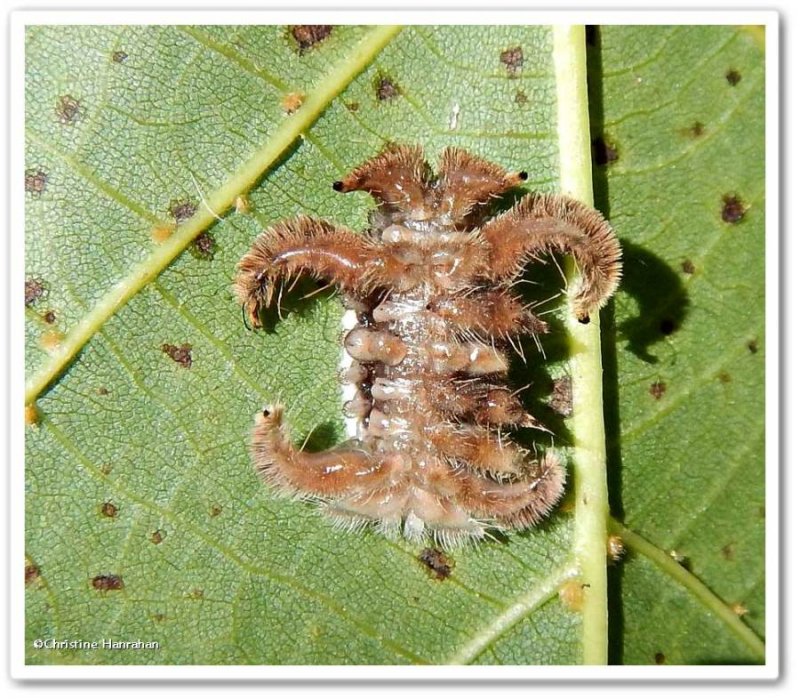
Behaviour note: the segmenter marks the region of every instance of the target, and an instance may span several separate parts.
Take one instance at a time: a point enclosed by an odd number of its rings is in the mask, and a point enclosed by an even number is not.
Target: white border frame
[[[568,24],[715,25],[760,24],[766,27],[766,316],[765,360],[766,370],[767,557],[766,664],[762,666],[617,666],[597,667],[575,666],[146,666],[27,666],[24,661],[24,584],[17,570],[24,559],[24,427],[19,407],[24,405],[24,350],[20,341],[24,336],[24,310],[21,304],[10,304],[10,382],[10,562],[10,674],[14,679],[88,679],[139,680],[173,679],[352,680],[476,679],[645,680],[736,679],[765,680],[778,678],[780,653],[779,604],[780,443],[779,386],[780,269],[779,200],[779,17],[777,11],[671,11],[654,13],[625,11],[543,12],[517,11],[467,12],[406,10],[388,11],[340,11],[326,10],[245,11],[19,11],[11,14],[10,39],[10,219],[12,236],[9,276],[10,290],[20,290],[24,282],[23,246],[24,216],[24,139],[12,135],[24,133],[24,33],[26,26],[69,24],[290,24],[304,21],[343,24]]]

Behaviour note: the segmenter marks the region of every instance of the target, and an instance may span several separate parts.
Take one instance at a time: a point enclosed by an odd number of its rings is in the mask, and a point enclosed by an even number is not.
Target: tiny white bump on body
[[[355,398],[357,393],[357,386],[351,381],[346,381],[353,376],[353,359],[346,351],[343,346],[339,366],[340,370],[340,374],[345,380],[342,384],[342,403],[347,404]],[[345,416],[345,431],[347,438],[351,439],[361,437],[362,421],[354,416]],[[347,309],[342,318],[342,327],[344,331],[348,332],[354,329],[358,322],[356,311]]]

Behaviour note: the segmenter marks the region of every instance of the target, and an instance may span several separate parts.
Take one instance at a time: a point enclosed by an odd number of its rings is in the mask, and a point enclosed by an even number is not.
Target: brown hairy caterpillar
[[[412,541],[428,535],[445,547],[484,537],[490,529],[522,530],[541,521],[561,498],[565,478],[563,465],[553,450],[534,457],[502,433],[513,426],[541,427],[504,383],[509,363],[504,349],[515,336],[547,333],[548,325],[510,291],[526,264],[554,251],[573,255],[583,276],[571,301],[573,314],[584,321],[613,294],[621,274],[621,245],[600,213],[565,195],[527,194],[509,211],[489,219],[489,202],[528,178],[525,172],[510,172],[457,148],[444,149],[436,175],[424,158],[421,147],[391,145],[332,186],[337,192],[367,191],[378,203],[365,236],[306,215],[282,222],[261,233],[239,264],[234,289],[254,327],[260,326],[260,311],[271,304],[278,283],[305,274],[335,285],[359,320],[344,338],[344,349],[352,360],[342,379],[355,385],[355,395],[345,406],[358,425],[355,439],[329,450],[310,454],[292,445],[281,405],[269,406],[257,415],[250,453],[262,480],[288,495],[316,500],[336,524],[354,530],[371,524],[387,534],[400,531]]]

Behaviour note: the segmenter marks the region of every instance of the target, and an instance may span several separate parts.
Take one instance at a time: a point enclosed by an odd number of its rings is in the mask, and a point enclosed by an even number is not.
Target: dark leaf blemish
[[[104,502],[101,506],[100,511],[103,516],[110,518],[115,518],[118,513],[118,507],[110,502]]]
[[[120,576],[112,574],[103,574],[94,577],[92,580],[92,586],[97,590],[103,591],[120,590],[124,588],[124,584],[123,580]]]
[[[39,578],[40,574],[40,570],[38,566],[32,563],[25,565],[25,584],[28,585],[32,583]]]
[[[380,76],[375,83],[375,90],[377,99],[382,102],[392,100],[399,96],[401,92],[400,89],[392,79],[386,76]]]
[[[737,224],[744,218],[746,209],[740,198],[733,193],[728,195],[724,195],[722,199],[723,205],[721,209],[721,219],[727,223]]]
[[[162,352],[169,356],[174,361],[183,367],[187,369],[191,368],[192,364],[192,356],[191,352],[192,348],[191,344],[185,343],[180,346],[164,343],[161,347]]]
[[[170,203],[168,211],[177,224],[183,223],[191,218],[197,212],[197,205],[189,200],[174,200]]]
[[[122,63],[126,61],[129,55],[123,51],[115,51],[112,55],[112,61],[116,63]]]
[[[190,251],[194,257],[204,260],[209,261],[213,260],[218,247],[215,239],[210,233],[203,231],[193,240]]]
[[[500,60],[506,67],[509,77],[517,77],[521,73],[524,62],[524,58],[523,51],[521,46],[516,46],[502,51],[500,55]]]
[[[455,565],[452,559],[441,551],[433,548],[427,548],[422,550],[419,556],[419,560],[424,564],[437,580],[444,580],[450,576]]]
[[[730,69],[726,74],[726,80],[730,86],[736,86],[741,80],[742,77],[738,70]]]
[[[56,115],[62,124],[73,124],[80,117],[81,111],[81,106],[80,102],[70,95],[64,95],[58,98],[56,106]]]
[[[684,273],[690,275],[695,274],[696,268],[693,262],[688,259],[686,259],[681,262],[681,268]]]
[[[650,385],[649,392],[654,399],[659,400],[665,394],[666,390],[666,384],[660,380],[655,382]]]
[[[333,25],[294,25],[290,27],[290,33],[297,45],[297,50],[301,55],[310,49],[315,47],[329,37],[333,29]]]
[[[25,173],[25,192],[40,196],[46,189],[48,177],[46,173],[39,169],[28,169]]]
[[[25,304],[27,308],[34,304],[46,294],[46,290],[43,282],[39,279],[32,278],[25,281]]]

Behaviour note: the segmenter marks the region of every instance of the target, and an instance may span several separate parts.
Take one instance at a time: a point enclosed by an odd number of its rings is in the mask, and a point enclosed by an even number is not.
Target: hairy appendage
[[[570,197],[553,194],[533,194],[525,197],[513,209],[490,222],[481,229],[481,237],[486,246],[487,258],[484,276],[494,282],[512,279],[520,275],[527,262],[551,251],[573,255],[582,274],[582,283],[572,302],[575,315],[581,319],[602,306],[615,291],[621,276],[621,247],[610,226],[599,212]]]

